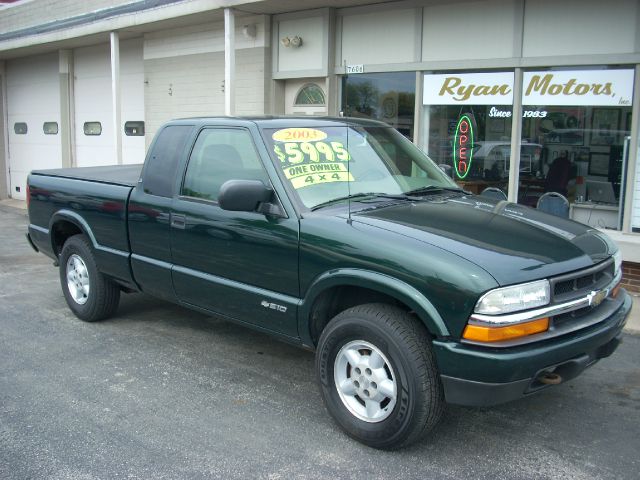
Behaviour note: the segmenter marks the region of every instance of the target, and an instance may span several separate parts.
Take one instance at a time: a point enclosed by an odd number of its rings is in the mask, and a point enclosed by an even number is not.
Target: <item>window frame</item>
[[[196,132],[192,145],[186,160],[176,195],[177,199],[197,203],[220,206],[218,200],[207,199],[183,194],[184,185],[188,170],[191,163],[194,150],[200,136],[207,130],[228,130],[245,131],[251,141],[251,145],[255,153],[261,168],[264,171],[267,182],[266,186],[272,189],[277,203],[284,213],[284,209],[273,185],[271,177],[264,163],[264,161],[249,128],[241,126],[229,125],[205,125]]]

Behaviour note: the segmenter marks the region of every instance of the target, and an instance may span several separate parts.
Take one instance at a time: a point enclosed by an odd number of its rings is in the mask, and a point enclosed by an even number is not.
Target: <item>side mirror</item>
[[[259,180],[228,180],[221,186],[218,198],[218,204],[223,210],[252,212],[257,211],[261,203],[266,203],[271,201],[273,197],[273,191]]]

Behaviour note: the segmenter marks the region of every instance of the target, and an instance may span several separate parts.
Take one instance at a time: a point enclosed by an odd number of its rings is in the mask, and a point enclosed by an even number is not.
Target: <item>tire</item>
[[[419,440],[439,422],[444,409],[444,397],[428,333],[422,324],[412,316],[398,308],[385,304],[368,304],[348,309],[331,320],[322,333],[316,353],[316,370],[324,402],[331,416],[349,436],[371,447],[390,450],[404,447]]]
[[[59,265],[60,282],[67,303],[72,312],[83,321],[91,322],[104,319],[112,315],[117,309],[120,297],[120,290],[118,286],[98,271],[92,247],[84,235],[76,235],[69,238],[65,243],[60,254]]]

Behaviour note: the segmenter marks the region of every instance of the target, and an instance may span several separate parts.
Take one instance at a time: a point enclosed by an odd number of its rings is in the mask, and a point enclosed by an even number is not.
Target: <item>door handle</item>
[[[176,214],[172,213],[171,216],[170,224],[172,228],[183,229],[185,229],[186,225],[186,216],[182,214]]]

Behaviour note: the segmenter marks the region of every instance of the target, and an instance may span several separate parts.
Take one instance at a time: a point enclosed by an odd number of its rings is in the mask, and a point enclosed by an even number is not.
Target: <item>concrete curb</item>
[[[634,294],[630,294],[633,300],[633,306],[626,325],[624,329],[625,332],[636,335],[640,335],[640,296]],[[0,200],[0,211],[27,216],[27,209],[26,202],[18,200],[8,199],[6,200]]]

